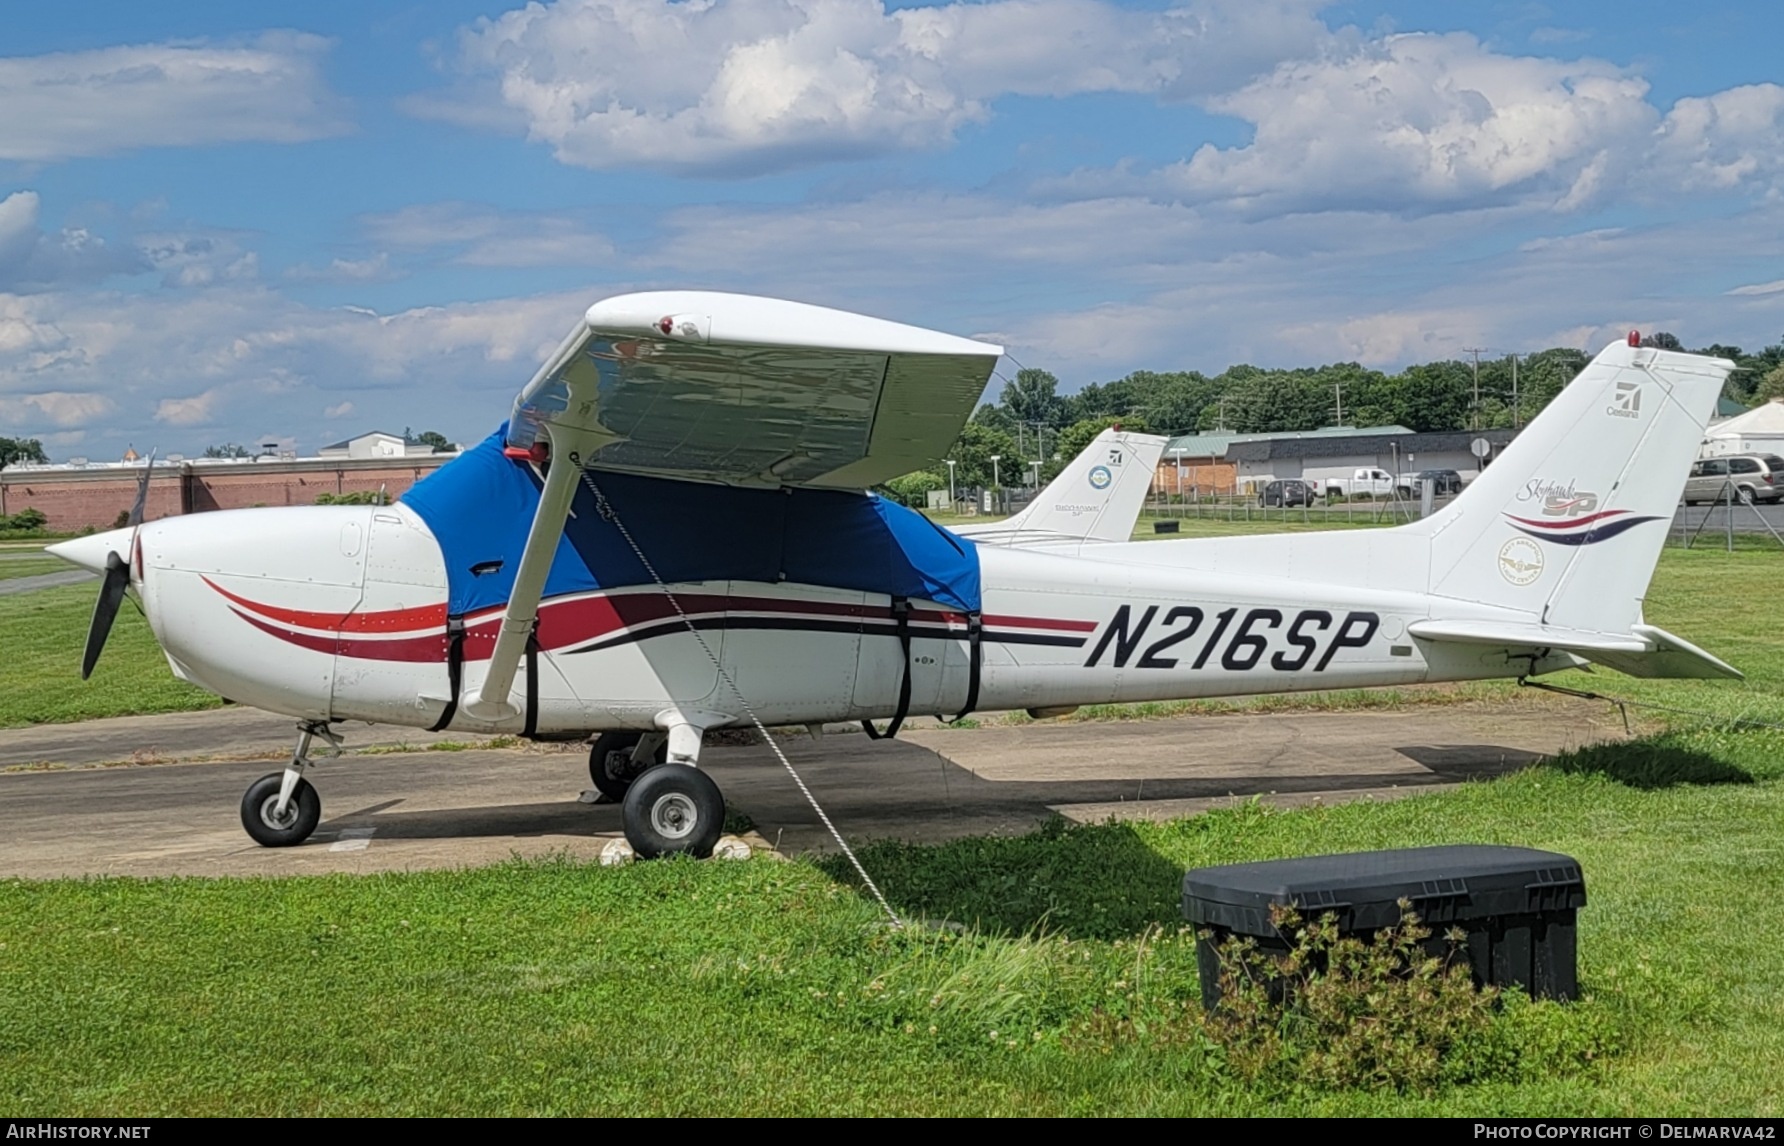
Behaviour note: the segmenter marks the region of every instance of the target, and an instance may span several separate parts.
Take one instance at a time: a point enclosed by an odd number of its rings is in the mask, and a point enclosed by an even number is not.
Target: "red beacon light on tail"
[[[1627,341],[1628,346],[1633,347],[1639,347],[1641,344],[1641,336],[1638,330],[1632,330],[1628,332]]]

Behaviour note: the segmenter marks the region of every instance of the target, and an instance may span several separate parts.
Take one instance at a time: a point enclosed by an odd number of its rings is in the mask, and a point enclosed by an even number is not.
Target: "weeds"
[[[1436,940],[1403,898],[1400,922],[1368,937],[1343,936],[1332,913],[1310,922],[1290,907],[1274,906],[1271,921],[1288,942],[1287,954],[1267,953],[1250,937],[1230,939],[1219,946],[1220,1000],[1205,1027],[1235,1077],[1252,1084],[1332,1090],[1357,1089],[1428,1093],[1444,1086],[1576,1073],[1606,1055],[1617,1043],[1610,1020],[1586,1003],[1569,1006],[1475,985],[1465,950],[1466,932],[1453,928]]]

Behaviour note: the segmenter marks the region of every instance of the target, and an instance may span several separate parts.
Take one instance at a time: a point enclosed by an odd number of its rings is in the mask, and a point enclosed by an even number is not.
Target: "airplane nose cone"
[[[46,552],[95,573],[105,574],[108,554],[115,552],[125,560],[129,559],[133,528],[124,528],[72,539],[47,546]]]

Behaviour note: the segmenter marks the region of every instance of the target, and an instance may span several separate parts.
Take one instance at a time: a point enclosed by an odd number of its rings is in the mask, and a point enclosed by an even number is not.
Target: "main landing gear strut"
[[[319,795],[303,775],[312,762],[309,755],[314,738],[319,736],[325,740],[334,754],[338,754],[342,741],[325,722],[311,721],[298,724],[299,734],[292,758],[283,771],[268,774],[255,781],[246,791],[241,804],[241,817],[244,828],[256,842],[268,847],[284,847],[302,844],[319,824],[321,808]]]
[[[699,745],[678,745],[683,750],[671,762],[669,738],[662,733],[608,732],[598,737],[591,751],[589,765],[591,779],[601,794],[621,804],[624,832],[637,857],[649,859],[674,854],[689,854],[700,859],[709,856],[724,830],[725,800],[713,780],[695,766]]]

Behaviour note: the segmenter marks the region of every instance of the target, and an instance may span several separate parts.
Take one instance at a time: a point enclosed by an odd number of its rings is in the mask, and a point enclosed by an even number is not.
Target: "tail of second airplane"
[[[1019,513],[1001,522],[958,528],[954,531],[982,544],[1024,545],[1084,541],[1120,542],[1129,540],[1152,484],[1167,438],[1112,429],[1104,430]]]

